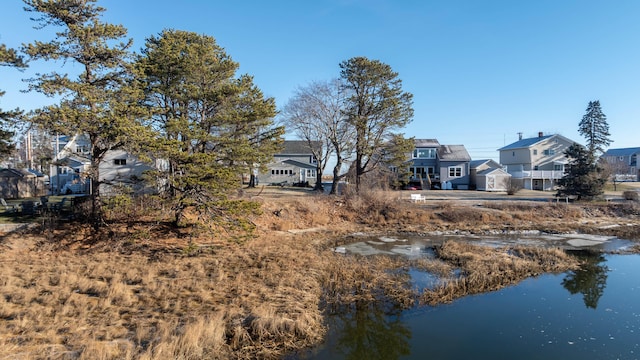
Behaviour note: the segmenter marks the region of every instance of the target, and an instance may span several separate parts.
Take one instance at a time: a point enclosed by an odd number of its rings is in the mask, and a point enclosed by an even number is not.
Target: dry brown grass
[[[166,225],[162,204],[131,203],[123,207],[131,216],[115,211],[112,219],[122,219],[98,234],[83,224],[67,224],[58,228],[49,228],[41,234],[16,234],[0,237],[0,359],[227,359],[280,358],[285,352],[317,344],[324,337],[323,309],[338,310],[357,302],[384,302],[396,307],[412,306],[419,296],[409,285],[408,268],[412,266],[449,277],[459,267],[465,275],[422,297],[423,302],[452,300],[462,294],[495,289],[531,275],[560,269],[572,263],[560,253],[532,253],[524,249],[476,249],[449,242],[439,250],[440,260],[410,262],[400,258],[343,256],[330,251],[345,235],[355,231],[379,232],[453,230],[478,231],[509,229],[574,230],[619,233],[623,228],[638,235],[638,206],[633,204],[575,205],[495,203],[489,202],[469,206],[445,202],[418,204],[399,199],[400,192],[371,192],[343,197],[323,196],[297,191],[294,196],[263,192],[244,195],[262,204],[263,214],[250,220],[257,226],[257,238],[243,243],[224,241],[224,233],[211,237],[188,228],[176,229]],[[599,222],[623,221],[632,225],[601,230]]]
[[[554,273],[566,271],[578,267],[578,261],[561,250],[556,248],[529,248],[521,247],[493,248],[460,242],[448,241],[437,248],[437,258],[461,270],[461,276],[454,278],[446,278],[441,285],[433,289],[425,289],[422,295],[421,301],[426,304],[433,305],[449,302],[467,295],[498,290],[506,286],[517,283],[526,278],[546,273]]]
[[[407,272],[402,270],[407,264],[406,260],[399,257],[377,256],[364,257],[360,256],[345,256],[338,254],[327,254],[325,260],[325,269],[320,278],[324,288],[323,298],[330,311],[338,311],[346,306],[350,306],[356,303],[377,302],[384,302],[398,308],[408,308],[414,304],[416,295],[409,285],[410,278]]]
[[[307,263],[317,262],[317,253],[309,252],[289,239],[258,240],[241,248],[235,245],[218,246],[214,253],[193,257],[177,254],[166,254],[150,258],[144,255],[95,252],[78,253],[74,250],[7,252],[0,253],[0,270],[3,276],[0,286],[0,358],[44,358],[115,359],[138,358],[147,359],[276,358],[286,351],[316,343],[325,334],[319,302],[322,289],[317,277],[317,270]]]

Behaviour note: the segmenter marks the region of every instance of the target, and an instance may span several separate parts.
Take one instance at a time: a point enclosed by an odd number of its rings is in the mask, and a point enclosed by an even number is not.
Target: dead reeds
[[[421,298],[422,303],[432,305],[447,303],[464,296],[474,294],[498,290],[507,286],[517,283],[526,278],[546,273],[555,273],[569,270],[578,266],[578,260],[568,255],[560,249],[554,248],[506,247],[495,248],[460,242],[449,241],[436,248],[437,258],[460,269],[460,275],[456,277],[444,278],[440,285],[432,289],[425,289]]]
[[[422,232],[437,230],[475,231],[513,229],[612,231],[638,233],[637,204],[610,206],[480,203],[473,206],[449,203],[416,204],[400,199],[397,192],[368,192],[341,197],[303,196],[266,198],[264,193],[251,199],[262,202],[262,215],[254,217],[257,237],[242,243],[210,238],[182,229],[163,227],[162,203],[149,206],[134,202],[107,209],[126,209],[112,212],[111,227],[99,235],[78,223],[50,229],[51,233],[37,237],[32,234],[4,236],[0,241],[0,359],[271,359],[320,342],[326,332],[323,311],[338,311],[364,303],[383,303],[396,308],[411,307],[418,300],[426,304],[444,303],[468,294],[499,289],[540,273],[563,271],[576,265],[574,260],[558,249],[486,248],[451,241],[436,249],[438,258],[409,261],[400,257],[368,257],[346,256],[330,251],[348,233],[359,231],[399,231]],[[447,279],[439,286],[419,294],[410,284],[409,267],[425,270]],[[635,224],[602,230],[596,220],[622,219]]]
[[[322,288],[317,276],[318,253],[307,249],[307,244],[297,244],[289,239],[267,239],[240,246],[233,244],[217,247],[214,253],[189,256],[180,253],[159,255],[150,258],[142,254],[129,255],[110,252],[40,251],[13,251],[0,253],[0,319],[0,358],[46,359],[51,358],[86,359],[185,359],[278,358],[285,352],[318,343],[325,331],[319,302]]]

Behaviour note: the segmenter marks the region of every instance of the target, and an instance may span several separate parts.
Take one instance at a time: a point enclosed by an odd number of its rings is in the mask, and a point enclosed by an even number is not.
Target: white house
[[[557,183],[557,180],[563,178],[565,171],[565,165],[569,162],[564,153],[575,142],[559,134],[549,135],[544,135],[541,131],[537,137],[522,139],[499,149],[500,164],[502,164],[504,168],[512,177],[512,181],[519,184],[525,189],[540,190],[553,190]]]
[[[51,176],[50,185],[52,194],[89,194],[91,190],[88,174],[91,166],[89,138],[82,134],[77,134],[73,136],[58,136],[53,139],[53,147],[55,152],[50,171]],[[161,165],[162,164],[150,164],[143,161],[123,150],[112,150],[107,152],[99,165],[100,179],[100,193],[104,195],[114,195],[123,191],[131,191],[139,192],[144,190],[145,185],[141,180],[145,171]]]

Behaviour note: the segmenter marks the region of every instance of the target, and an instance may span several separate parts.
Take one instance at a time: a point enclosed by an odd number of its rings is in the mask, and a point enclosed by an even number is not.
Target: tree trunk
[[[342,161],[341,157],[338,157],[335,167],[333,169],[333,175],[332,186],[330,192],[331,195],[337,195],[338,193],[338,184],[340,179],[340,175],[339,173],[342,166]]]
[[[91,221],[93,228],[97,230],[105,224],[102,211],[102,205],[100,193],[99,170],[99,163],[92,160],[91,176],[89,177],[90,183],[92,207],[91,210]]]
[[[316,182],[314,188],[315,191],[319,191],[323,192],[324,191],[324,187],[322,183],[322,170],[320,166],[319,165],[316,169]]]

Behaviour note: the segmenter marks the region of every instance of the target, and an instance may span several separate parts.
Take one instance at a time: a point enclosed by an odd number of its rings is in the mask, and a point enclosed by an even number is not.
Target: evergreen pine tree
[[[569,196],[574,197],[578,200],[583,199],[589,200],[603,193],[606,177],[601,169],[595,160],[595,158],[587,148],[579,144],[575,143],[565,151],[565,153],[570,162],[566,165],[566,173],[564,177],[558,181],[559,189],[556,196]]]
[[[14,131],[10,130],[12,121],[19,117],[23,113],[18,109],[7,111],[0,110],[0,158],[8,155],[15,149],[15,145],[12,139],[14,135]],[[5,44],[0,44],[0,66],[8,66],[18,68],[22,68],[26,67],[22,57],[13,49],[7,48]],[[4,95],[4,91],[0,91],[0,97]]]
[[[610,138],[609,127],[606,116],[602,111],[599,100],[589,102],[586,113],[579,124],[579,133],[586,138],[588,151],[594,156],[597,156],[605,151],[605,148],[609,146],[611,142]]]
[[[355,57],[340,63],[341,77],[345,88],[348,92],[345,110],[348,121],[355,129],[355,160],[352,166],[355,178],[356,191],[360,191],[360,182],[363,175],[375,169],[384,162],[385,158],[381,152],[384,144],[398,134],[395,132],[410,122],[413,116],[413,94],[402,91],[402,82],[398,77],[398,73],[394,72],[389,65],[376,60],[370,60],[364,57]]]
[[[31,80],[29,89],[60,98],[59,103],[40,109],[30,120],[48,130],[70,135],[78,133],[87,136],[90,142],[91,166],[87,174],[91,185],[91,219],[95,228],[103,225],[102,201],[100,197],[100,165],[108,151],[122,148],[128,144],[134,144],[145,132],[138,120],[145,116],[144,109],[137,104],[141,97],[132,85],[133,77],[129,60],[132,41],[124,38],[128,32],[123,26],[104,23],[100,18],[105,9],[95,5],[96,0],[70,1],[24,0],[27,11],[37,13],[40,17],[34,19],[40,28],[52,26],[58,29],[55,38],[47,42],[38,41],[25,45],[23,51],[33,60],[56,60],[73,62],[79,65],[80,73],[72,75],[53,71]]]
[[[169,169],[155,173],[155,177],[163,180],[172,199],[176,224],[181,224],[187,208],[194,210],[204,219],[210,219],[218,225],[239,227],[249,226],[247,220],[241,216],[257,210],[256,204],[243,201],[229,201],[229,195],[236,192],[241,185],[241,174],[248,174],[272,161],[285,129],[273,126],[273,118],[276,113],[274,98],[265,98],[262,93],[253,83],[253,78],[247,75],[235,77],[239,65],[231,59],[212,37],[185,31],[165,30],[160,35],[149,38],[136,65],[146,102],[152,113],[152,127],[159,133],[150,144],[158,155],[169,162]]]

